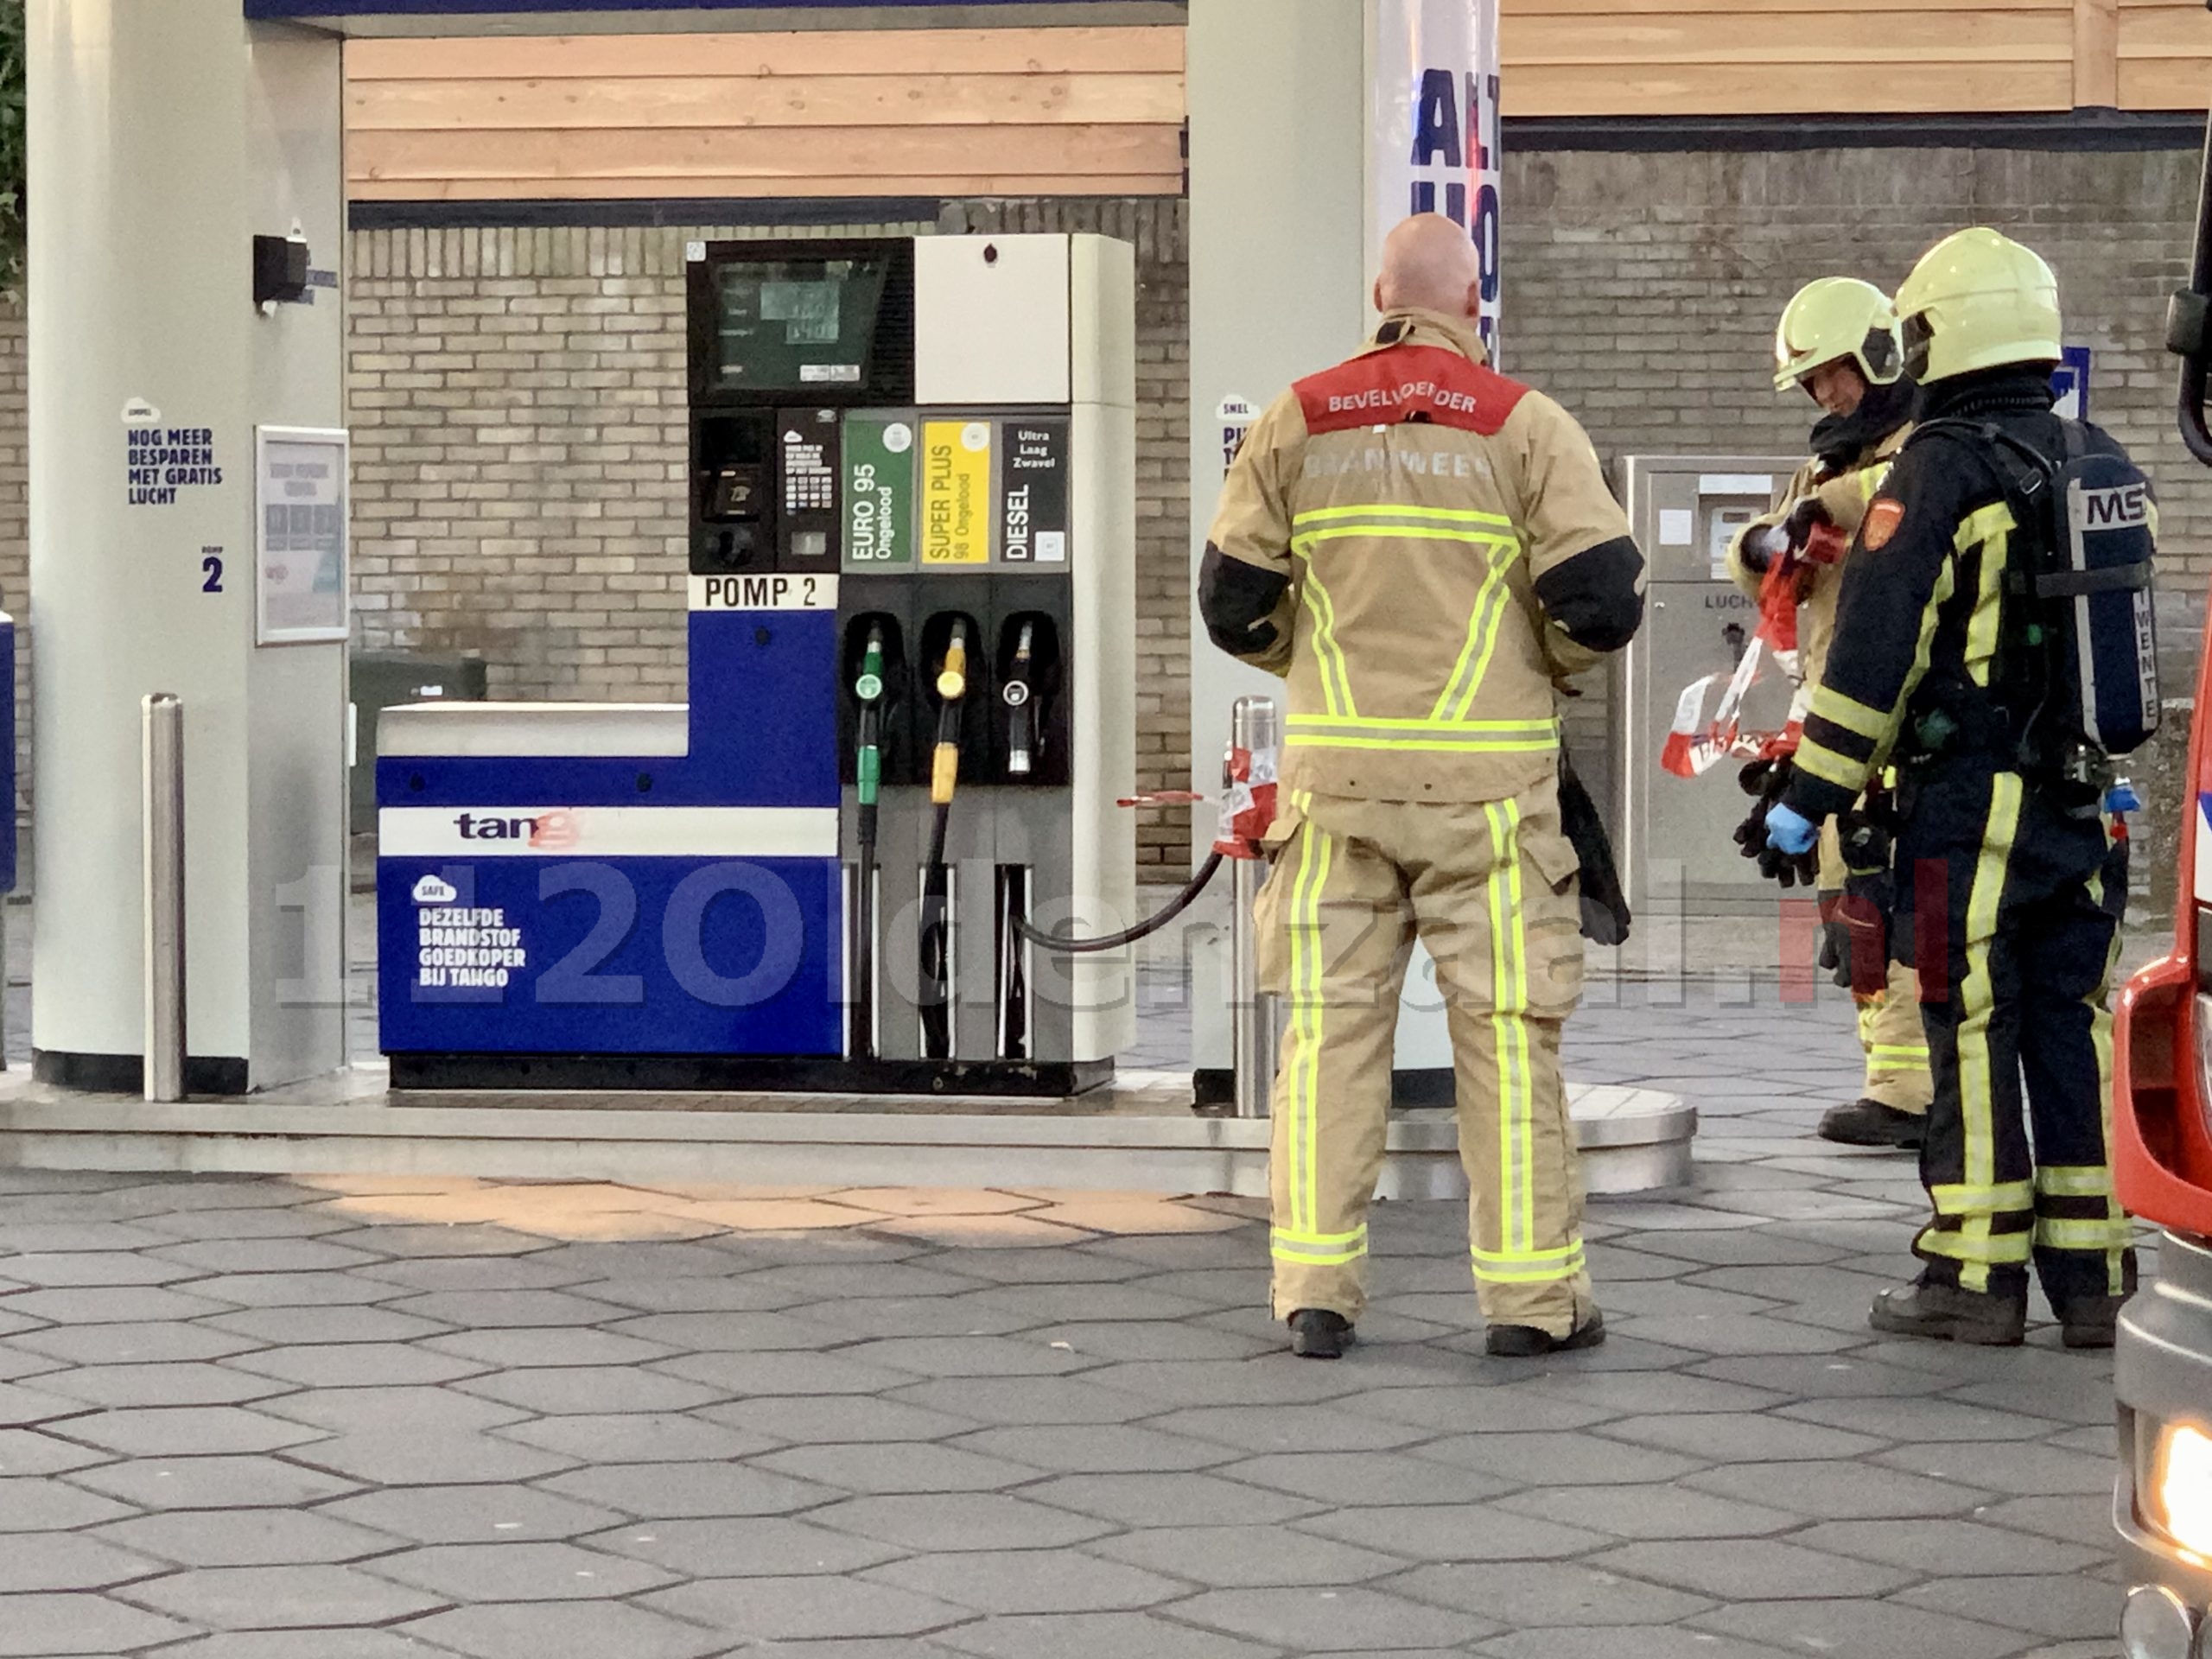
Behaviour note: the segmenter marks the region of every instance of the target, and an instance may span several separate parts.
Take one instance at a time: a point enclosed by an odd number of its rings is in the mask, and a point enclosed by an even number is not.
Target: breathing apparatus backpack
[[[2153,603],[2155,505],[2151,480],[2126,454],[2091,452],[2082,423],[2061,418],[2063,454],[2055,461],[1993,424],[1967,419],[1941,419],[1923,423],[1913,438],[1943,430],[1972,438],[1999,469],[2022,536],[2005,574],[2008,620],[1998,666],[2003,683],[2024,691],[2018,759],[2024,772],[2069,784],[2101,788],[2110,781],[2107,758],[2135,751],[2158,731],[2160,704]]]

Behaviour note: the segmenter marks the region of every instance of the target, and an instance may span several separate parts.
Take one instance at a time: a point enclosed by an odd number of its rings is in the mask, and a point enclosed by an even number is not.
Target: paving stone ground
[[[1457,1205],[1386,1205],[1375,1216],[1376,1298],[1354,1354],[1333,1366],[1288,1359],[1264,1310],[1264,1236],[1249,1201],[1065,1193],[588,1187],[419,1179],[224,1179],[0,1170],[0,1656],[159,1655],[182,1659],[699,1659],[724,1653],[832,1659],[1249,1659],[1322,1654],[1620,1659],[2110,1659],[2119,1593],[2109,1567],[2110,1365],[2037,1331],[2024,1351],[1994,1352],[1878,1340],[1864,1325],[1869,1296],[1899,1273],[1919,1196],[1905,1160],[1832,1149],[1808,1137],[1816,1114],[1856,1083],[1846,1010],[1778,1006],[1770,986],[1745,1006],[1617,993],[1573,1029],[1573,1076],[1679,1088],[1706,1113],[1694,1189],[1592,1206],[1592,1259],[1613,1337],[1604,1349],[1529,1366],[1482,1357]]]

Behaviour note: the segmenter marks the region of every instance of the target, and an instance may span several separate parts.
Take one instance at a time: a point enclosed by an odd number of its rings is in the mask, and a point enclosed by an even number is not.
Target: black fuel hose
[[[950,1058],[952,1054],[950,964],[949,872],[945,860],[950,815],[957,785],[963,707],[967,690],[967,630],[965,621],[955,621],[937,683],[940,703],[931,789],[935,810],[924,880],[919,937],[923,996],[918,1010],[925,1058]]]
[[[850,1051],[856,1058],[874,1058],[874,987],[875,876],[878,854],[881,749],[881,709],[886,692],[884,645],[881,628],[871,628],[864,650],[861,671],[854,688],[859,708],[855,767],[858,869],[855,910],[854,992]]]
[[[1137,925],[1109,936],[1077,940],[1042,931],[1017,912],[1008,917],[1013,927],[1025,940],[1041,948],[1068,954],[1097,953],[1122,948],[1147,938],[1173,921],[1194,902],[1222,867],[1225,855],[1217,849],[1211,852],[1192,879],[1164,909]]]

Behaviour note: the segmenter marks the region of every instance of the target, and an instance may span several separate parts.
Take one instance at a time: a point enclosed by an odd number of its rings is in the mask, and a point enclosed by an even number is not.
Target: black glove
[[[1836,822],[1839,846],[1845,868],[1851,877],[1889,876],[1893,864],[1894,847],[1886,799],[1871,796],[1864,804],[1840,816]]]
[[[1810,849],[1802,854],[1791,854],[1772,847],[1762,848],[1758,856],[1758,868],[1763,877],[1775,880],[1785,890],[1802,886],[1808,889],[1815,886],[1817,877],[1817,853]]]
[[[2102,890],[2101,907],[2114,918],[2116,925],[2124,925],[2128,900],[2132,844],[2126,833],[2124,821],[2118,833],[2108,841],[2107,856],[2101,868]]]
[[[1577,855],[1580,868],[1580,934],[1583,938],[1600,945],[1618,945],[1627,939],[1631,918],[1605,824],[1586,788],[1562,749],[1558,788],[1563,833]]]
[[[1819,924],[1816,962],[1818,968],[1829,973],[1834,983],[1841,988],[1851,988],[1851,932],[1838,912],[1845,896],[1840,889],[1828,889],[1817,893]]]
[[[1790,762],[1786,759],[1754,760],[1742,767],[1738,774],[1739,787],[1758,803],[1755,810],[1763,822],[1766,810],[1785,788],[1790,773]],[[1739,831],[1737,838],[1740,844],[1744,838]]]
[[[1788,546],[1792,550],[1803,549],[1815,527],[1832,522],[1827,511],[1817,496],[1808,496],[1798,502],[1779,527]]]
[[[1891,922],[1896,906],[1892,838],[1885,802],[1872,799],[1837,819],[1839,842],[1847,871],[1846,886],[1834,910],[1835,918],[1847,942],[1843,951],[1844,972],[1840,977],[1860,998],[1879,995],[1887,989]]]
[[[1739,772],[1739,785],[1756,800],[1751,811],[1732,834],[1742,856],[1757,860],[1762,877],[1777,881],[1785,890],[1800,885],[1813,888],[1817,876],[1817,849],[1794,855],[1768,845],[1766,822],[1768,814],[1783,793],[1791,775],[1791,763],[1787,759],[1752,761]]]

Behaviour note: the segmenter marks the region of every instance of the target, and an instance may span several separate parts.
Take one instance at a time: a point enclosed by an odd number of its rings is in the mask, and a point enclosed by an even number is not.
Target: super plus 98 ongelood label
[[[928,422],[922,429],[922,563],[927,566],[988,564],[990,557],[990,483],[993,427],[988,420]]]

